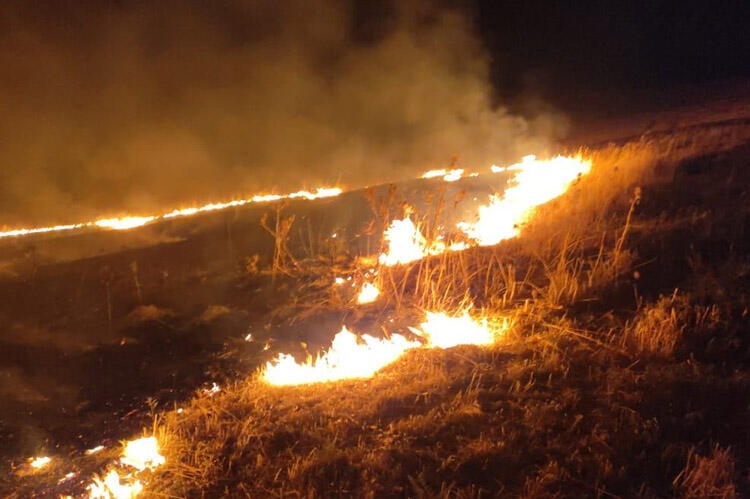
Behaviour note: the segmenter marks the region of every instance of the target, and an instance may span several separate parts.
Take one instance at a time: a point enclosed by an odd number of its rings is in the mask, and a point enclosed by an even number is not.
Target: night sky
[[[248,1],[40,1],[2,2],[0,14],[0,226],[75,221],[80,218],[129,212],[146,213],[187,203],[203,202],[266,189],[291,190],[336,182],[352,187],[409,177],[431,168],[447,165],[455,154],[463,165],[476,168],[516,160],[525,153],[542,152],[564,136],[572,123],[594,116],[649,109],[663,104],[672,90],[750,77],[749,9],[744,2],[634,2],[450,1],[405,0],[384,2],[332,0]]]

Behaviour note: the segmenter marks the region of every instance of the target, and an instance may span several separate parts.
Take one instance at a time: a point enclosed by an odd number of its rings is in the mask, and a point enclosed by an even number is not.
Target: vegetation
[[[519,237],[492,246],[445,253],[373,273],[374,260],[360,256],[340,238],[323,231],[282,203],[259,227],[274,240],[266,252],[241,254],[230,277],[225,269],[214,271],[226,294],[222,300],[210,288],[194,302],[193,328],[227,330],[225,358],[237,374],[217,390],[200,389],[190,399],[159,406],[152,400],[153,425],[143,431],[156,435],[167,463],[143,475],[146,497],[709,497],[730,498],[750,495],[750,406],[749,276],[750,268],[748,189],[750,178],[747,127],[717,126],[649,137],[582,153],[593,159],[594,169],[561,197],[539,208]],[[507,321],[511,326],[495,345],[413,350],[369,379],[295,387],[273,387],[259,381],[256,369],[278,351],[292,351],[301,357],[327,342],[343,321],[359,332],[409,333],[427,310],[460,311],[470,304],[491,322]],[[107,327],[117,326],[117,283],[126,283],[132,306],[124,322],[176,327],[184,314],[177,299],[154,306],[153,296],[169,296],[164,284],[157,288],[147,266],[130,265],[119,281],[100,273]],[[360,232],[367,238],[367,256],[378,251],[371,242],[393,218],[403,216],[403,201],[396,187],[366,194],[374,217]],[[430,240],[457,200],[437,191],[412,218]],[[15,476],[15,498],[55,489],[68,464],[52,463],[55,473]],[[354,287],[333,285],[336,276],[356,284],[373,279],[382,291],[375,304],[357,305]],[[100,472],[118,453],[112,448],[75,462],[81,478]],[[312,324],[328,336],[319,342],[296,332],[300,324]],[[197,268],[193,281],[211,284],[211,275]],[[232,253],[242,245],[238,230]]]
[[[297,282],[308,294],[304,304],[284,313],[315,317],[331,310],[348,310],[348,314],[418,317],[421,309],[455,309],[470,301],[492,319],[511,318],[512,327],[501,341],[487,348],[467,346],[444,350],[413,350],[371,379],[298,387],[270,387],[251,375],[214,394],[199,394],[179,411],[159,413],[154,427],[168,462],[150,479],[149,490],[154,496],[231,497],[664,497],[735,497],[750,493],[747,428],[750,387],[748,327],[748,254],[747,147],[726,152],[733,143],[714,143],[712,156],[695,158],[707,146],[695,134],[690,142],[681,137],[659,137],[590,152],[596,168],[563,197],[541,208],[520,238],[491,247],[442,254],[408,265],[385,269],[378,277],[386,302],[363,310],[329,291],[331,286],[310,286],[317,269],[297,259]],[[421,221],[426,234],[430,231],[428,215]],[[351,276],[366,271],[352,263]],[[393,214],[380,206],[373,212]]]

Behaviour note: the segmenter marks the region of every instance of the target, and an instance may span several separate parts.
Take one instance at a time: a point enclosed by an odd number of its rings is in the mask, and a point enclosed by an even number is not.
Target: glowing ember
[[[108,473],[103,480],[95,477],[87,488],[90,499],[133,499],[142,491],[143,486],[139,480],[133,480],[128,478],[122,479],[116,470],[112,469]]]
[[[365,304],[374,302],[378,297],[380,293],[380,289],[373,283],[365,282],[363,285],[357,298],[357,303],[361,304]]]
[[[425,337],[429,346],[441,348],[448,348],[458,345],[472,344],[477,345],[485,345],[493,343],[496,335],[488,328],[486,320],[476,321],[469,316],[468,311],[464,311],[460,316],[451,317],[443,313],[426,312],[427,320],[420,325],[420,329],[410,328],[414,333]]]
[[[40,456],[42,457],[29,458],[29,465],[33,468],[38,470],[47,466],[51,462],[51,458],[47,456]]]
[[[115,218],[101,219],[94,222],[95,225],[101,228],[108,228],[118,230],[125,230],[130,229],[144,225],[156,219],[156,216],[127,216],[129,217]]]
[[[490,203],[479,208],[478,220],[472,223],[460,222],[458,227],[481,246],[494,245],[502,240],[514,237],[519,233],[520,225],[528,221],[533,214],[536,207],[563,194],[577,178],[588,173],[591,167],[591,162],[580,157],[567,157],[559,156],[546,161],[537,161],[534,156],[526,156],[520,164],[507,168],[519,172],[509,181],[510,185],[501,196],[496,195],[490,196]]]
[[[407,340],[404,336],[395,334],[388,339],[380,339],[367,335],[363,335],[360,342],[355,334],[342,327],[341,331],[334,337],[331,349],[314,359],[310,356],[305,363],[298,364],[292,355],[279,354],[275,360],[267,363],[260,378],[271,385],[295,385],[333,381],[350,378],[363,378],[370,377],[380,369],[394,361],[408,349],[420,346],[419,342]]]
[[[137,439],[127,442],[121,461],[122,464],[130,466],[140,471],[147,469],[153,469],[165,463],[165,458],[159,453],[157,440],[154,436]]]

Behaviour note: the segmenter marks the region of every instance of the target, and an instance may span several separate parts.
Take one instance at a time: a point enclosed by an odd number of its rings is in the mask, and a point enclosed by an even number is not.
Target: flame
[[[466,310],[460,315],[452,317],[442,312],[426,312],[426,321],[421,324],[420,329],[409,328],[412,332],[426,338],[428,346],[446,349],[458,345],[490,345],[496,340],[496,333],[489,329],[486,319],[478,320],[473,319]]]
[[[46,227],[10,229],[11,230],[0,231],[0,238],[21,236],[53,232],[61,232],[90,227],[96,227],[105,229],[126,230],[142,226],[155,221],[194,215],[198,213],[220,210],[232,207],[242,206],[251,203],[260,203],[288,199],[304,199],[311,200],[338,196],[343,192],[341,188],[335,187],[322,187],[312,191],[303,190],[285,194],[258,194],[246,199],[233,200],[225,202],[211,203],[201,206],[181,208],[177,208],[165,213],[147,216],[126,216],[118,218],[102,218],[92,221]]]
[[[421,259],[427,254],[426,251],[427,245],[425,239],[408,215],[402,220],[393,220],[390,225],[385,231],[384,238],[388,245],[388,251],[380,255],[379,259],[380,263],[389,266],[407,263]]]
[[[379,256],[379,262],[383,265],[390,266],[408,263],[419,260],[427,256],[440,254],[446,251],[446,245],[440,239],[430,244],[413,222],[408,214],[403,220],[393,220],[390,225],[385,231],[384,238],[388,245],[388,250]]]
[[[335,381],[350,378],[367,378],[402,355],[406,350],[420,346],[420,342],[407,340],[403,335],[394,334],[388,339],[380,339],[367,335],[362,335],[360,343],[355,334],[343,327],[335,336],[330,349],[316,358],[308,357],[305,363],[297,363],[292,355],[280,354],[272,361],[267,363],[261,374],[261,379],[272,385],[295,385]]]
[[[143,489],[142,483],[133,472],[121,473],[113,466],[107,473],[104,478],[94,477],[87,488],[90,499],[132,499],[138,496]],[[135,474],[148,470],[152,470],[165,463],[165,459],[159,452],[159,447],[156,438],[152,436],[140,438],[126,442],[120,461],[120,465],[135,469]],[[101,446],[95,448],[97,453]]]
[[[464,173],[464,169],[455,169],[448,172],[443,176],[443,180],[447,182],[453,182],[461,179]]]
[[[388,244],[388,250],[380,255],[378,260],[380,264],[387,266],[410,263],[432,255],[438,255],[450,251],[462,251],[470,246],[464,242],[453,242],[449,244],[444,243],[443,236],[438,236],[435,241],[428,242],[407,214],[403,220],[393,220],[385,232],[384,238]]]
[[[480,207],[477,221],[470,223],[462,222],[457,225],[468,237],[474,240],[481,246],[495,245],[502,240],[514,237],[519,233],[520,225],[528,221],[534,213],[536,207],[563,194],[577,178],[590,172],[591,161],[579,157],[569,157],[559,156],[545,161],[537,160],[534,155],[524,157],[521,163],[506,168],[519,171],[509,182],[509,186],[502,195],[491,195],[489,204]]]
[[[117,471],[112,468],[107,474],[103,480],[95,476],[87,488],[90,499],[133,499],[142,491],[143,487],[142,483],[138,480],[128,479],[131,477],[121,477]]]
[[[426,179],[439,177],[443,177],[443,180],[447,182],[453,182],[461,179],[464,173],[464,169],[454,169],[448,170],[444,168],[442,169],[438,169],[430,170],[424,173],[421,177]]]
[[[101,228],[108,228],[116,230],[125,230],[142,226],[156,219],[156,216],[128,216],[120,218],[115,218],[101,219],[94,222],[94,225]]]
[[[154,436],[137,439],[127,442],[123,455],[120,461],[122,464],[130,466],[140,471],[147,469],[151,470],[165,463],[165,458],[159,453],[157,440]]]
[[[361,304],[365,304],[374,302],[378,297],[380,293],[380,289],[373,283],[365,282],[362,286],[357,298],[357,303]]]
[[[29,465],[36,470],[41,469],[45,467],[50,463],[52,459],[47,456],[38,456],[40,457],[29,458]]]

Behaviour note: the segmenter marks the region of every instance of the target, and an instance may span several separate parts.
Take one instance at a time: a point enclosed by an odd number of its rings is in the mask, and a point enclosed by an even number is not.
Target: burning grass
[[[152,471],[143,491],[154,496],[343,497],[665,497],[735,497],[749,492],[750,449],[741,437],[750,418],[746,402],[750,398],[747,275],[750,253],[743,236],[749,208],[732,183],[717,173],[713,190],[707,193],[698,179],[675,187],[679,162],[706,149],[699,136],[688,142],[649,140],[583,153],[592,159],[591,171],[571,183],[565,195],[537,207],[513,229],[519,236],[491,246],[472,246],[457,251],[435,250],[440,228],[435,214],[394,213],[392,191],[386,204],[373,207],[384,229],[395,219],[422,254],[399,258],[341,259],[325,255],[292,255],[287,239],[295,219],[276,212],[276,225],[266,228],[276,239],[269,296],[285,295],[287,303],[274,309],[270,320],[290,325],[299,320],[315,321],[335,312],[352,331],[370,320],[385,338],[340,332],[330,348],[313,355],[302,345],[307,361],[284,354],[292,340],[263,348],[265,369],[211,391],[201,391],[179,408],[158,414],[153,431],[166,462]],[[712,207],[710,231],[696,214],[696,194]],[[340,364],[355,372],[354,380],[330,375]],[[377,349],[387,350],[389,360],[382,369],[374,363]],[[359,300],[366,289],[375,299]],[[444,210],[440,200],[433,211]]]
[[[658,298],[657,291],[696,280],[688,274],[676,275],[647,267],[650,259],[666,258],[647,229],[649,216],[662,216],[654,199],[666,174],[654,168],[670,157],[677,163],[690,151],[661,151],[656,143],[593,152],[595,168],[564,197],[545,206],[523,227],[523,238],[496,246],[444,253],[382,265],[374,284],[380,289],[379,305],[408,315],[410,310],[460,310],[468,301],[512,324],[502,339],[471,340],[487,346],[465,346],[443,350],[412,349],[369,379],[295,387],[272,387],[253,376],[212,397],[198,396],[182,413],[167,413],[159,426],[173,444],[165,447],[168,463],[149,486],[157,493],[209,495],[223,493],[268,496],[544,497],[635,496],[735,497],[749,486],[738,471],[737,455],[746,456],[747,448],[733,437],[750,415],[743,403],[750,394],[750,376],[737,364],[749,354],[744,329],[747,298],[734,283],[724,281],[723,302],[707,304],[683,290]],[[662,241],[685,236],[671,224],[656,238]],[[468,335],[474,326],[455,323],[452,328]],[[708,342],[717,342],[711,355],[702,349]],[[422,334],[433,316],[413,332]],[[729,451],[726,445],[740,445],[739,454]],[[695,449],[708,446],[713,450],[699,455]],[[659,276],[640,279],[652,271]]]

